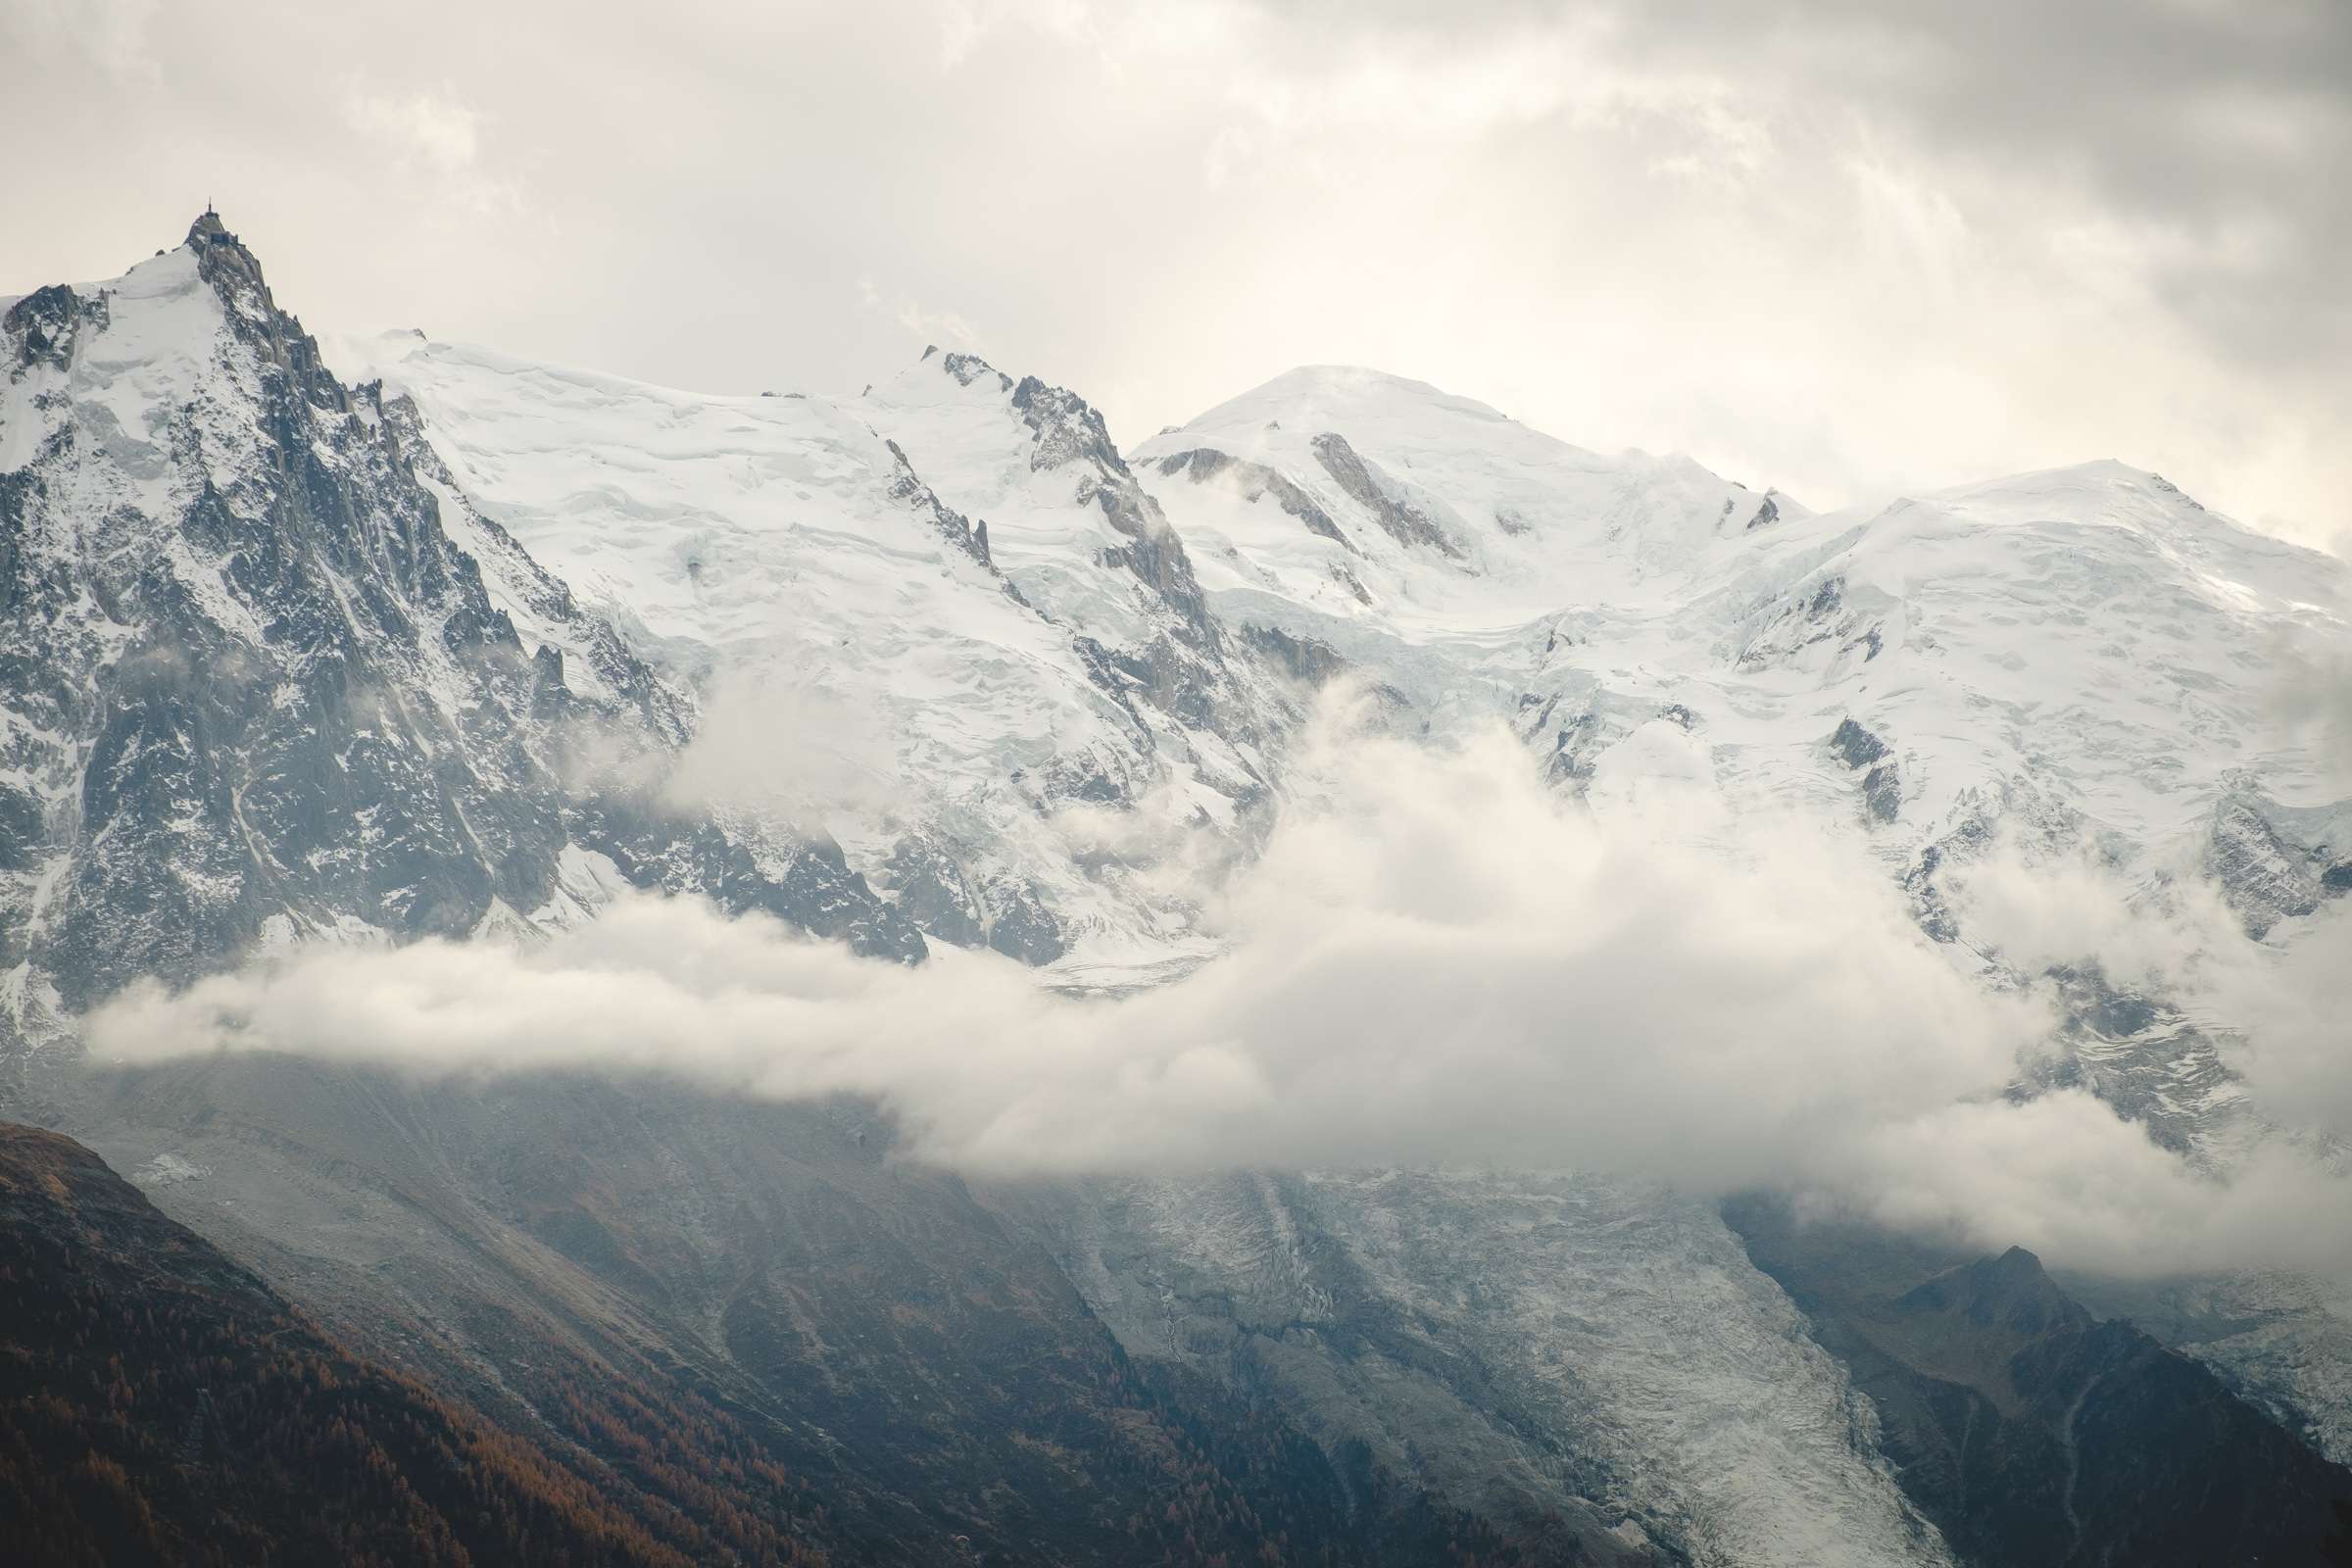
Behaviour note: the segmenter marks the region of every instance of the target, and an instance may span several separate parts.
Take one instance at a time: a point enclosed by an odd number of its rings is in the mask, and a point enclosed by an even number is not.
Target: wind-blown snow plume
[[[2130,1268],[2278,1258],[2299,1250],[2285,1225],[2246,1231],[2239,1222],[2292,1181],[2340,1203],[2340,1191],[2295,1164],[2265,1163],[2231,1186],[2198,1176],[2088,1095],[2063,1092],[2020,1106],[2002,1095],[2054,1021],[2041,998],[1986,990],[1924,937],[1880,870],[1801,821],[1731,826],[1697,800],[1595,811],[1544,789],[1510,735],[1481,730],[1454,746],[1419,746],[1329,722],[1303,770],[1318,781],[1215,911],[1231,950],[1185,980],[1112,1001],[1057,997],[1008,960],[949,951],[909,970],[687,901],[634,897],[537,951],[430,942],[393,950],[320,949],[172,993],[143,987],[90,1018],[94,1050],[129,1061],[209,1050],[275,1050],[406,1062],[426,1073],[514,1072],[569,1065],[677,1074],[727,1091],[779,1098],[876,1095],[897,1112],[915,1155],[999,1174],[1225,1166],[1462,1163],[1626,1168],[1709,1191],[1783,1184],[1901,1220],[2043,1248],[2071,1261]]]

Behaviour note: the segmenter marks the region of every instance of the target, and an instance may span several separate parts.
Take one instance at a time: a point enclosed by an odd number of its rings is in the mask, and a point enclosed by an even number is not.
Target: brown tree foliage
[[[166,1216],[71,1139],[25,1129],[0,1127],[0,1519],[8,1520],[7,1559],[21,1564],[443,1565],[540,1563],[575,1568],[736,1562],[777,1568],[823,1563],[793,1511],[812,1508],[790,1478],[711,1411],[658,1411],[612,1388],[568,1391],[577,1423],[602,1437],[632,1483],[615,1487],[601,1469],[498,1429],[407,1377],[348,1353],[248,1273]]]

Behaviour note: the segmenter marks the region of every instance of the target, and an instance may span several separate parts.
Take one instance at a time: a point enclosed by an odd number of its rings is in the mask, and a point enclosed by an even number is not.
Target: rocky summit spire
[[[214,287],[228,308],[231,327],[269,360],[285,370],[303,399],[319,407],[343,412],[348,406],[347,391],[322,363],[315,340],[303,329],[298,318],[278,309],[264,276],[260,260],[227,228],[211,203],[192,223],[184,245],[195,255],[200,274]]]

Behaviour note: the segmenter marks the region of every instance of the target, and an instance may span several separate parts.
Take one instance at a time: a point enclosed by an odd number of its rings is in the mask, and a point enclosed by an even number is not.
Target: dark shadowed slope
[[[128,1169],[156,1170],[132,1125],[151,1126],[195,1174],[158,1186],[159,1199],[296,1293],[341,1337],[612,1486],[654,1464],[710,1478],[714,1501],[686,1509],[756,1508],[760,1494],[722,1475],[711,1434],[732,1434],[822,1496],[822,1542],[837,1562],[1072,1564],[1236,1562],[1307,1565],[1643,1560],[1594,1541],[1572,1548],[1548,1520],[1514,1521],[1509,1537],[1388,1473],[1359,1446],[1311,1442],[1273,1400],[1252,1391],[1182,1388],[1130,1358],[1039,1245],[977,1201],[953,1175],[889,1158],[890,1127],[859,1104],[786,1106],[713,1099],[649,1079],[626,1085],[563,1074],[436,1086],[287,1057],[197,1061],[118,1079],[100,1145]],[[661,1431],[581,1412],[582,1399],[648,1413],[691,1405],[703,1414]]]
[[[755,1489],[774,1501],[763,1519],[705,1494],[684,1510],[609,1475],[593,1479],[397,1374],[343,1350],[255,1277],[162,1213],[87,1150],[62,1135],[0,1125],[0,1506],[11,1563],[401,1563],[564,1562],[568,1564],[816,1563],[825,1558],[798,1539],[793,1479],[765,1465]],[[742,1462],[715,1440],[696,1459],[717,1473]]]
[[[1776,1203],[1742,1200],[1726,1210],[1757,1264],[1780,1281],[1879,1409],[1886,1447],[1909,1493],[1966,1562],[1987,1565],[2299,1564],[2324,1561],[2338,1503],[2352,1496],[2352,1473],[2330,1463],[2224,1385],[2208,1368],[2170,1349],[2123,1319],[2097,1320],[2053,1282],[2033,1254],[2021,1249],[1956,1265],[1931,1248],[1838,1224],[1797,1224]]]

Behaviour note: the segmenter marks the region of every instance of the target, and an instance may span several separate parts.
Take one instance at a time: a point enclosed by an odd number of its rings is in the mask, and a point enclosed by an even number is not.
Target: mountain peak
[[[1192,417],[1176,432],[1142,444],[1147,456],[1202,444],[1251,460],[1326,432],[1343,432],[1356,446],[1381,446],[1391,438],[1418,448],[1518,441],[1529,432],[1490,406],[1412,378],[1359,366],[1322,364],[1299,366]]]
[[[1008,394],[1016,384],[1015,379],[976,354],[941,348],[933,343],[914,361],[881,382],[866,387],[864,396],[877,395],[885,402],[928,402],[944,396],[960,401],[959,394],[983,382],[997,394]],[[942,387],[942,381],[953,383],[953,388]]]
[[[1311,364],[1294,368],[1219,408],[1230,409],[1244,404],[1286,403],[1317,410],[1392,409],[1409,407],[1429,408],[1498,421],[1507,417],[1486,404],[1447,392],[1431,383],[1367,367],[1336,364]]]
[[[1330,390],[1359,392],[1370,390],[1392,390],[1409,394],[1442,398],[1448,396],[1435,385],[1374,367],[1337,363],[1311,363],[1296,366],[1261,384],[1259,390]]]
[[[2054,1331],[2081,1331],[2094,1320],[2049,1277],[2035,1253],[2015,1245],[2003,1252],[1956,1267],[1920,1285],[1896,1301],[1898,1309],[1909,1314],[1962,1314],[1983,1323],[2001,1323],[2014,1332],[2034,1336]]]
[[[236,236],[228,230],[217,211],[210,204],[192,222],[188,230],[185,243],[200,248],[213,243],[223,242],[236,245]]]

